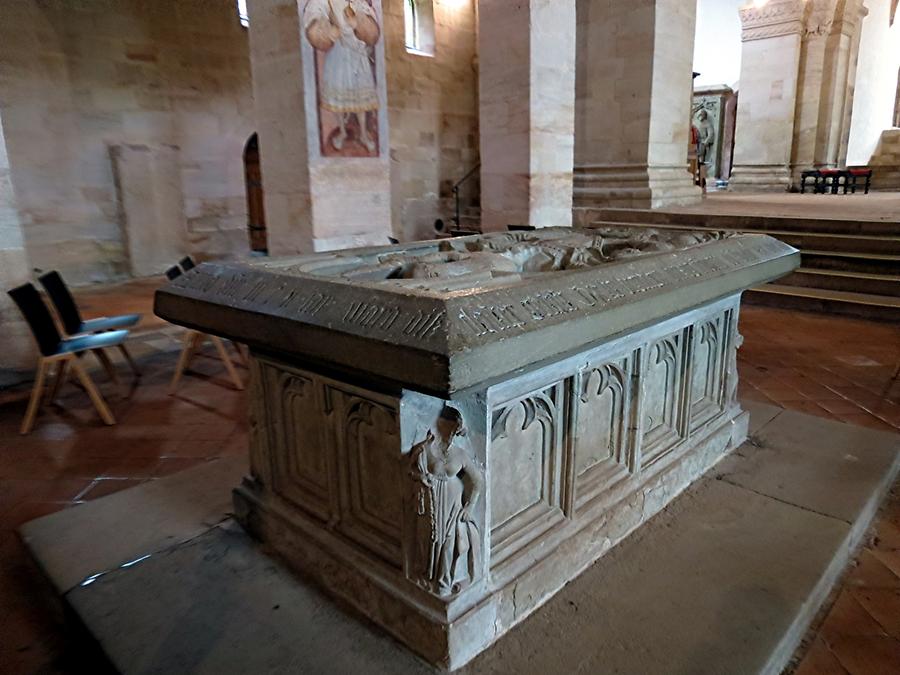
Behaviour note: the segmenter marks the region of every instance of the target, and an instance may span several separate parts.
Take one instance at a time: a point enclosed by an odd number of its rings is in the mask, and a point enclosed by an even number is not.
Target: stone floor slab
[[[900,450],[900,435],[868,429],[786,410],[751,436],[748,445],[724,459],[717,468],[720,477],[728,482],[789,503],[851,523],[870,518],[897,470]],[[862,517],[865,509],[872,511],[868,517]]]
[[[232,510],[230,488],[238,484],[247,470],[245,456],[234,456],[217,459],[167,478],[146,483],[133,488],[31,521],[20,528],[23,539],[59,591],[64,593],[91,577],[194,537],[227,518]]]
[[[568,672],[633,674],[776,673],[783,667],[829,589],[850,557],[854,531],[865,526],[869,501],[876,500],[895,467],[887,458],[891,439],[875,431],[824,429],[829,437],[814,445],[822,450],[805,452],[795,446],[791,429],[808,430],[821,422],[799,414],[777,413],[756,432],[765,447],[742,446],[726,481],[721,479],[722,463],[632,536],[574,580],[535,613],[461,671],[467,673],[531,673]],[[358,620],[280,567],[229,521],[127,567],[116,569],[66,593],[66,598],[122,673],[194,672],[199,673],[428,673],[432,669],[364,621]],[[828,495],[834,472],[845,467],[838,439],[867,448],[883,460],[854,462],[853,491],[867,484],[872,494],[851,504],[837,491],[834,506],[823,501],[814,510],[802,504],[816,483]],[[121,512],[85,519],[77,508],[66,511],[53,527],[85,532],[85,542],[96,542],[92,522],[106,522],[105,536],[113,538],[116,518],[122,532],[133,528],[133,521],[122,522]],[[783,466],[788,478],[773,496],[765,492],[768,465]],[[29,526],[33,537],[43,535],[44,521]],[[71,543],[65,550],[75,560],[82,554]],[[233,485],[223,474],[218,480],[223,492]],[[52,547],[41,546],[34,551],[45,558]],[[178,489],[187,493],[191,488],[185,480]],[[112,510],[109,498],[96,502]]]

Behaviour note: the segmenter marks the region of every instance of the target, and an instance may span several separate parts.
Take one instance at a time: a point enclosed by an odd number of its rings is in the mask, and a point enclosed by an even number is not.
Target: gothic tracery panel
[[[590,367],[577,375],[574,402],[574,466],[576,501],[582,503],[617,480],[627,475],[634,468],[633,437],[628,428],[634,399],[631,387],[634,356],[630,355],[626,358]]]
[[[523,546],[541,535],[558,517],[562,517],[563,500],[564,452],[562,428],[563,406],[563,385],[557,384],[542,391],[504,405],[494,411],[492,418],[490,454],[493,468],[490,476],[491,532],[492,564],[498,563]]]
[[[729,335],[730,311],[698,324],[693,330],[693,343],[690,396],[691,400],[691,428],[697,428],[725,409],[725,390]]]
[[[274,388],[276,405],[266,409],[267,422],[281,451],[274,455],[276,481],[274,487],[279,494],[321,519],[328,519],[332,512],[333,491],[331,478],[333,470],[325,429],[329,412],[324,404],[320,383],[298,372],[282,371],[266,365],[263,369],[266,386]]]
[[[402,566],[401,543],[402,515],[402,472],[397,413],[395,409],[381,403],[330,388],[331,394],[342,398],[343,435],[342,454],[344,462],[342,498],[341,529],[363,546],[382,556],[385,560],[398,567]]]
[[[686,402],[685,389],[685,373],[686,367],[685,350],[686,342],[684,329],[650,344],[648,350],[643,377],[643,404],[641,414],[641,428],[643,433],[641,467],[645,468],[670,452],[685,434],[684,422]]]

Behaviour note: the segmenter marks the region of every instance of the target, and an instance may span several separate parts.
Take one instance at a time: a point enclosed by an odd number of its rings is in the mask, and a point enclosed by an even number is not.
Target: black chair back
[[[76,303],[72,295],[60,274],[56,271],[51,271],[39,277],[40,282],[56,309],[66,332],[71,335],[81,332],[83,321]]]
[[[182,270],[186,272],[196,267],[196,264],[191,256],[187,256],[179,261],[179,265],[181,266]]]
[[[165,274],[168,280],[171,281],[181,276],[182,272],[181,268],[179,266],[175,265],[166,270]]]
[[[50,312],[39,293],[33,284],[29,283],[7,291],[20,310],[29,325],[41,352],[45,357],[55,354],[59,349],[61,337]]]

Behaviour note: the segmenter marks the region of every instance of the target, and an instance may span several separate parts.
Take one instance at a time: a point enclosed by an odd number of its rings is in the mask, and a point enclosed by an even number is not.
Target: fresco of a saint
[[[321,150],[324,156],[337,157],[373,157],[378,155],[378,115],[379,102],[377,93],[375,46],[380,38],[380,28],[376,11],[370,0],[308,0],[304,10],[303,20],[306,37],[315,50]]]

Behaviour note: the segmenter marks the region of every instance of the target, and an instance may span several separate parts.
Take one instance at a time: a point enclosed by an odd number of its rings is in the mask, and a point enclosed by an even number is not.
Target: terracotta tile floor
[[[178,471],[223,454],[245,452],[247,432],[244,395],[230,388],[222,364],[207,350],[194,366],[195,375],[186,377],[177,397],[167,396],[167,384],[177,357],[177,334],[153,325],[134,345],[145,375],[132,387],[127,370],[122,368],[123,382],[120,387],[95,376],[120,423],[114,427],[101,427],[82,391],[68,384],[58,406],[42,411],[34,432],[24,439],[16,435],[28,390],[5,392],[0,401],[0,673],[48,673],[105,672],[85,639],[64,619],[63,612],[13,530],[27,520]],[[896,326],[746,306],[741,327],[746,340],[740,354],[741,395],[822,416],[892,431],[900,430],[900,382],[890,382],[900,355],[900,327]],[[900,661],[900,494],[896,490],[877,523],[877,537],[861,556],[859,565],[850,573],[834,607],[797,673],[897,674]],[[146,305],[151,294],[139,286],[131,303],[127,287],[112,291],[96,305],[109,309],[112,296],[123,311]],[[91,297],[78,299],[90,307]]]

